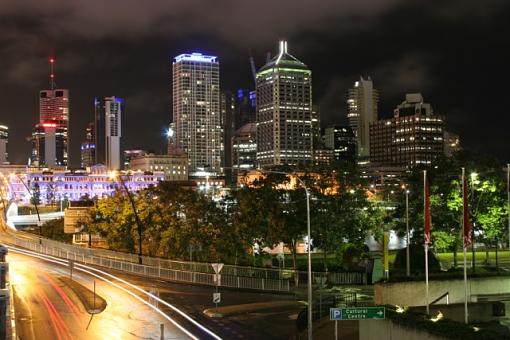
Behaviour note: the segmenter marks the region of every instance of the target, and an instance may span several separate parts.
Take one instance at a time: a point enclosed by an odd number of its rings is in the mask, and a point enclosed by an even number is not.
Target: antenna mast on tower
[[[51,90],[54,90],[55,88],[55,82],[54,77],[55,79],[54,71],[54,67],[55,59],[52,57],[51,56],[49,60],[50,68],[50,84]]]

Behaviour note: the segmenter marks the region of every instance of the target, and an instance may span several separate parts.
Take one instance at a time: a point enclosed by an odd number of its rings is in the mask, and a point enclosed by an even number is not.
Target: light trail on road
[[[142,298],[128,289],[109,279],[107,277],[118,281],[143,294],[159,302],[168,307],[180,315],[199,329],[215,339],[221,339],[220,337],[187,315],[178,308],[154,295],[129,282],[104,271],[79,263],[75,263],[75,269],[97,278],[123,291],[152,309],[174,325],[180,330],[194,340],[199,338],[194,335],[160,309]],[[68,260],[55,257],[8,245],[7,246],[11,252],[15,252],[67,267],[68,265]]]

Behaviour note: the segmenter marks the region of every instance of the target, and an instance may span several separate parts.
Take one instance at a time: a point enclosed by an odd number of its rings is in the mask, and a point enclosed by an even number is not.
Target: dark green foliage
[[[411,273],[416,274],[423,274],[425,267],[425,253],[424,246],[417,244],[410,244],[410,251]],[[404,272],[405,274],[406,268],[406,248],[397,250],[397,252],[394,263],[394,268],[395,272]],[[428,259],[429,273],[440,272],[441,270],[440,264],[439,260],[435,257],[434,253],[429,249],[428,254]]]

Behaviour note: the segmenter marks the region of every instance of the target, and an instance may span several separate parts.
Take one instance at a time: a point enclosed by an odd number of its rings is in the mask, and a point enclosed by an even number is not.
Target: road
[[[107,307],[102,313],[95,315],[92,319],[72,290],[59,280],[60,277],[69,275],[69,269],[61,265],[11,251],[8,256],[10,278],[14,293],[14,299],[16,314],[16,325],[18,336],[23,339],[160,339],[160,324],[164,325],[165,339],[186,339],[191,338],[161,315],[134,297],[121,289],[87,274],[74,271],[73,279],[85,286],[92,288],[95,279],[97,293],[107,301]]]

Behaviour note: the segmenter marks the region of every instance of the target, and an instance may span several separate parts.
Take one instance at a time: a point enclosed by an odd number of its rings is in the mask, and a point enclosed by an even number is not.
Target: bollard
[[[5,289],[6,287],[6,278],[8,270],[9,265],[5,262],[1,262],[0,265],[0,289]]]
[[[8,252],[8,250],[5,246],[1,245],[0,246],[0,262],[6,262],[6,256]]]

